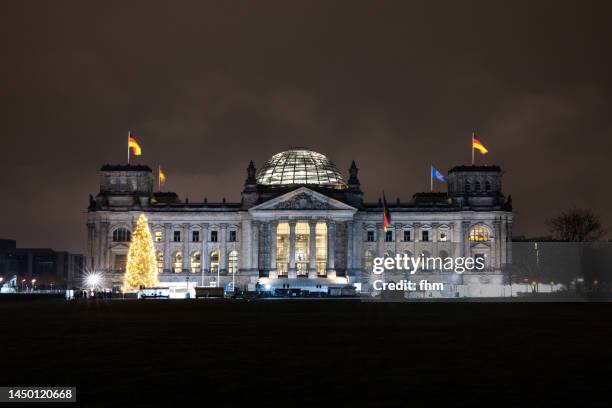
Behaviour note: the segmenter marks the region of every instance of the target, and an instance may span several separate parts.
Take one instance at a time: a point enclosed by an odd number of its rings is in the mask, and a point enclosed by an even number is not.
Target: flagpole
[[[160,172],[160,168],[161,168],[159,164],[158,165],[158,191],[161,191],[161,183]]]
[[[473,130],[471,137],[471,151],[472,163],[471,161],[472,167],[474,164],[474,132]]]
[[[128,131],[128,136],[127,153],[127,162],[129,166],[130,160],[130,148],[129,144],[131,135],[131,131]]]
[[[433,166],[430,165],[430,192],[433,192]]]

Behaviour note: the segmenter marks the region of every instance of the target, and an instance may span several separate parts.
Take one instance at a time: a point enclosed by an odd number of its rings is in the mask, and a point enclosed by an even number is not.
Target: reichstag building
[[[132,231],[140,214],[145,213],[149,221],[155,245],[160,284],[164,286],[181,285],[225,286],[232,281],[240,289],[299,288],[305,290],[327,292],[329,288],[350,285],[363,292],[372,292],[372,282],[382,277],[371,274],[374,257],[400,254],[448,257],[483,257],[486,266],[484,270],[459,274],[438,270],[420,270],[410,277],[405,271],[391,271],[384,274],[384,280],[421,279],[445,283],[445,290],[439,293],[414,293],[413,296],[498,296],[502,287],[504,268],[511,263],[512,203],[502,195],[502,170],[497,166],[457,166],[448,171],[446,178],[448,187],[445,193],[416,193],[409,202],[392,201],[387,203],[392,227],[383,229],[383,201],[365,202],[355,162],[351,162],[347,179],[331,160],[323,154],[304,148],[294,148],[274,155],[258,170],[252,161],[248,166],[240,202],[193,202],[181,199],[173,192],[154,192],[157,175],[146,165],[105,165],[101,168],[99,194],[90,197],[87,221],[88,235],[87,268],[103,273],[106,287],[120,289]]]

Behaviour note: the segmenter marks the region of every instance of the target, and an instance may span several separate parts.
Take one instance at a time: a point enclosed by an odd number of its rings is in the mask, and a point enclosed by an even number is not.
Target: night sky
[[[143,146],[143,156],[135,161],[156,168],[161,162],[168,176],[167,188],[193,201],[239,200],[249,159],[259,167],[271,155],[292,146],[307,146],[328,155],[346,175],[350,161],[356,160],[367,201],[376,201],[384,188],[388,199],[410,199],[413,193],[429,189],[429,164],[444,171],[470,161],[470,132],[474,127],[491,154],[476,162],[503,166],[505,194],[512,194],[516,213],[515,234],[546,235],[545,219],[574,204],[594,209],[611,226],[609,164],[612,151],[611,99],[612,81],[610,3],[581,1],[412,1],[392,2],[286,1],[150,2],[4,1],[0,15],[0,90],[2,150],[0,165],[0,238],[17,238],[19,246],[37,246],[83,252],[86,238],[85,215],[89,195],[98,191],[98,170],[103,163],[126,163],[126,132],[131,129]]]

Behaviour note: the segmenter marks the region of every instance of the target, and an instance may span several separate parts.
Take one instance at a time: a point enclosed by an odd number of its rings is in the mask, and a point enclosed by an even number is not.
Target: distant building
[[[252,290],[257,287],[280,288],[299,288],[312,291],[326,291],[329,287],[350,284],[368,292],[372,290],[372,281],[381,277],[372,275],[373,257],[397,255],[448,257],[477,257],[485,259],[486,269],[477,273],[468,273],[458,276],[435,270],[421,271],[412,278],[451,283],[443,296],[467,295],[472,296],[485,295],[482,287],[498,288],[503,282],[503,270],[511,261],[511,243],[513,216],[511,201],[502,195],[502,170],[497,166],[456,166],[447,173],[448,191],[443,193],[416,193],[410,202],[390,202],[391,228],[383,230],[383,202],[364,202],[357,167],[354,162],[350,165],[348,181],[325,155],[303,148],[296,148],[273,155],[258,171],[250,162],[240,202],[181,201],[174,192],[154,192],[154,175],[147,165],[106,165],[101,168],[99,193],[90,199],[87,224],[88,230],[87,267],[104,273],[107,286],[117,288],[121,286],[131,234],[139,215],[144,212],[149,220],[155,246],[160,281],[164,285],[177,285],[189,281],[204,285],[225,285],[235,279],[237,287]],[[405,272],[386,273],[385,278],[397,280],[408,278]],[[395,175],[398,183],[402,183],[401,175]],[[495,288],[489,295],[498,295]]]
[[[16,241],[8,239],[0,239],[0,276],[6,281],[14,275],[18,275],[18,282],[26,278],[27,286],[31,286],[31,280],[36,278],[37,286],[41,287],[45,286],[58,288],[75,286],[83,267],[83,255],[70,253],[65,251],[58,251],[48,248],[17,248]]]

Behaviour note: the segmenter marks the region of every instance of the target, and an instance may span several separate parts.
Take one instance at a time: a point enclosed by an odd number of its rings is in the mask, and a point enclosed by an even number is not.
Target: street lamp
[[[22,292],[24,289],[25,283],[26,279],[24,279],[26,278],[22,279]]]

